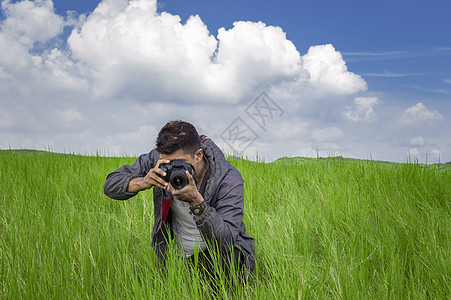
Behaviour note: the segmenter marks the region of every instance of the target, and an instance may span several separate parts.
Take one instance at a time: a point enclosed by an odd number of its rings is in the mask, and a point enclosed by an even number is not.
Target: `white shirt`
[[[207,247],[198,229],[197,228],[192,215],[189,214],[189,204],[186,202],[178,200],[175,197],[171,204],[170,208],[172,213],[176,244],[178,249],[177,254],[181,256],[184,251],[186,257],[193,256],[195,248],[202,251],[206,250]]]

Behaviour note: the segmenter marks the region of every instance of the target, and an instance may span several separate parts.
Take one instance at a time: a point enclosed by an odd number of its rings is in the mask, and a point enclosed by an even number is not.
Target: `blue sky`
[[[152,146],[152,137],[165,121],[174,117],[188,119],[204,130],[214,130],[209,135],[223,142],[224,151],[236,151],[251,157],[257,152],[269,159],[290,155],[340,154],[347,157],[369,158],[404,162],[409,156],[432,162],[451,160],[450,120],[451,114],[451,2],[445,1],[211,1],[158,1],[156,12],[161,18],[138,34],[132,22],[119,23],[121,15],[126,17],[128,4],[122,0],[103,1],[111,9],[109,38],[93,42],[89,36],[99,36],[99,25],[108,18],[93,15],[100,1],[82,1],[42,0],[30,5],[16,5],[19,1],[3,1],[1,33],[6,41],[20,41],[16,46],[24,56],[12,53],[0,62],[0,84],[4,121],[0,123],[1,147],[51,148],[57,151],[92,152],[99,149],[107,153],[140,153]],[[171,59],[167,52],[152,63],[152,55],[187,43],[177,31],[167,42],[162,34],[161,45],[139,43],[140,38],[152,31],[176,24],[187,30],[187,20],[194,15],[199,15],[194,31],[185,35],[198,42],[193,46],[188,42],[187,59],[179,62],[184,66],[198,60],[204,54],[220,53],[217,60],[197,74],[216,74],[206,83],[188,83],[182,67],[178,75],[175,63],[184,53],[179,53]],[[248,147],[232,145],[221,136],[237,116],[253,130],[245,109],[262,91],[283,109],[283,119],[269,119],[267,128],[255,127],[256,141]],[[29,29],[27,22],[36,7],[45,7],[54,22],[52,28],[61,28],[56,32],[43,37]],[[61,122],[44,124],[50,119],[38,115],[38,107],[54,112],[53,117]],[[57,87],[38,83],[43,71],[50,81],[66,79]],[[153,107],[160,107],[162,112],[149,119],[137,114],[135,110],[153,112]],[[20,70],[11,66],[28,59],[31,63]],[[36,125],[27,127],[21,121],[26,114]],[[119,33],[110,29],[118,24],[129,27]],[[238,47],[257,36],[263,38],[242,48]],[[272,52],[273,44],[282,47],[284,55]],[[161,82],[147,86],[146,79],[161,78]],[[220,80],[225,80],[233,90],[221,89]],[[38,17],[34,26],[49,31]],[[136,122],[110,120],[121,115]],[[139,10],[148,12],[153,9],[144,6],[141,0]],[[133,47],[126,41],[128,36],[135,36]],[[138,56],[147,51],[141,59],[128,58],[126,54]],[[146,14],[138,14],[133,17],[146,21]],[[238,21],[251,21],[241,26],[234,25]],[[100,53],[111,45],[112,51]],[[30,95],[36,98],[30,106]],[[177,107],[191,115],[183,115]],[[180,16],[180,23],[171,17]],[[37,110],[28,111],[35,104]],[[281,133],[286,133],[287,144]],[[131,68],[133,64],[144,67]],[[134,142],[133,138],[146,141]]]

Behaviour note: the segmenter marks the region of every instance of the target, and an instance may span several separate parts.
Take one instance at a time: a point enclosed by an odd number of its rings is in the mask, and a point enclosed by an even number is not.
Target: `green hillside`
[[[306,299],[319,298],[336,299],[409,298],[448,299],[451,292],[451,175],[448,164],[426,166],[414,163],[401,164],[338,158],[285,158],[272,163],[253,162],[230,157],[230,162],[240,170],[245,181],[245,205],[244,220],[248,233],[255,238],[257,267],[253,275],[243,283],[236,283],[235,278],[227,285],[222,277],[218,297],[237,299]],[[208,278],[185,260],[172,255],[168,261],[167,274],[162,274],[150,244],[153,219],[152,191],[145,191],[126,201],[111,200],[103,194],[103,185],[106,175],[123,164],[132,164],[136,157],[109,157],[55,154],[45,152],[2,150],[0,156],[0,299],[105,298],[112,299],[144,298],[149,299],[210,299],[212,292]]]

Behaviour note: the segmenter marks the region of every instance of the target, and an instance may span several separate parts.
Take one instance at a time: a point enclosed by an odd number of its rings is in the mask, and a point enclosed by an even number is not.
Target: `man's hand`
[[[200,194],[198,190],[194,179],[192,175],[187,171],[185,171],[185,173],[188,179],[188,184],[183,188],[179,190],[174,189],[170,183],[167,187],[167,191],[173,195],[176,198],[181,201],[187,202],[192,206],[199,204],[203,202],[203,198],[201,194]]]
[[[155,167],[149,171],[145,177],[141,177],[133,178],[129,183],[128,187],[127,192],[134,193],[147,189],[149,189],[154,186],[161,187],[159,188],[165,189],[168,187],[168,183],[163,180],[159,175],[166,176],[165,172],[159,168],[160,164],[171,162],[165,159],[159,159]]]

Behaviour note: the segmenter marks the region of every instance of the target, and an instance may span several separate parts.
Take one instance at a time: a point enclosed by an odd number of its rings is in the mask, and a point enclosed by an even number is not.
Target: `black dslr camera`
[[[187,163],[181,159],[175,159],[169,163],[165,164],[160,164],[159,168],[165,172],[166,172],[166,176],[159,176],[167,182],[171,184],[174,189],[179,190],[185,187],[188,183],[188,179],[185,173],[186,170],[192,175],[197,185],[197,178],[196,173],[194,168],[191,164]]]

